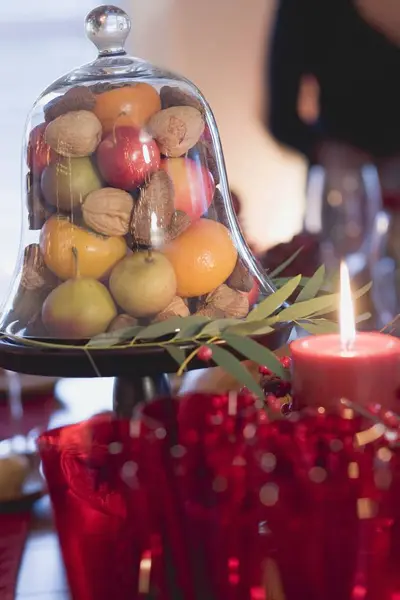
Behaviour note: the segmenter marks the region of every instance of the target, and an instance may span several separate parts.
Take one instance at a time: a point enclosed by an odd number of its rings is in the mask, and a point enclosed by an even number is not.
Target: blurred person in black
[[[386,200],[393,191],[400,206],[400,0],[280,0],[270,50],[268,84],[270,92],[267,121],[270,132],[280,142],[305,154],[311,164],[331,164],[332,160],[345,162],[374,161],[384,177],[383,188],[387,179]]]
[[[392,212],[392,249],[392,254],[397,255],[400,264],[400,175],[400,0],[278,0],[276,20],[268,53],[268,60],[266,89],[270,92],[266,105],[266,121],[268,129],[277,141],[305,155],[310,166],[317,164],[330,168],[337,166],[356,167],[368,163],[376,164],[380,176],[384,203]],[[269,251],[262,261],[268,266],[280,263],[300,247],[306,247],[288,271],[312,273],[318,261],[319,237],[302,232],[289,243],[280,244]]]

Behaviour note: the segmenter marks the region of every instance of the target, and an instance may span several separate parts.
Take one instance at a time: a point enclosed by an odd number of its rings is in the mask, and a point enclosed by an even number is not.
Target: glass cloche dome
[[[98,59],[59,79],[44,91],[33,107],[28,120],[23,160],[23,182],[24,226],[19,261],[12,289],[1,321],[1,330],[17,336],[66,340],[87,339],[101,333],[136,323],[143,324],[165,320],[172,316],[205,315],[211,318],[246,317],[252,305],[272,290],[268,279],[256,263],[242,236],[232,207],[218,131],[211,109],[197,88],[188,81],[126,54],[123,46],[130,29],[129,17],[115,6],[100,6],[86,17],[86,34],[99,50]]]

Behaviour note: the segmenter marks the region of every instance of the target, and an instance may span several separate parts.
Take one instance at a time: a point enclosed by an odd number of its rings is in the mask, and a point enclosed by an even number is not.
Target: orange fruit
[[[40,248],[45,264],[55,275],[64,280],[76,277],[76,260],[73,253],[72,248],[76,247],[79,275],[86,278],[100,279],[106,276],[114,266],[118,262],[127,254],[127,247],[124,238],[115,236],[107,237],[90,232],[72,223],[68,219],[52,216],[43,225],[40,235]]]
[[[128,126],[141,127],[146,124],[152,115],[161,109],[161,101],[158,92],[150,85],[146,83],[138,83],[134,85],[118,88],[101,93],[97,96],[94,112],[102,124],[104,134],[111,132],[115,126]]]
[[[223,283],[233,271],[237,258],[237,251],[231,239],[228,229],[220,223],[205,218],[201,218],[193,224],[180,235],[166,246],[163,251],[174,267],[177,280],[177,295],[184,297],[200,296],[208,293]]]

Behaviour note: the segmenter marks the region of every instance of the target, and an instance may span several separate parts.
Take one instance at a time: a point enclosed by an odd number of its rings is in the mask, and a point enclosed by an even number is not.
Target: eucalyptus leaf
[[[283,287],[272,294],[264,300],[248,314],[246,321],[248,322],[255,321],[259,321],[268,317],[276,311],[293,293],[297,288],[301,279],[301,274],[293,278],[283,286]]]
[[[251,361],[255,362],[259,365],[268,367],[270,370],[283,379],[287,379],[287,373],[274,353],[249,337],[243,337],[232,334],[226,333],[221,336],[229,346]]]
[[[290,306],[279,313],[278,318],[280,322],[289,321],[296,321],[314,316],[318,311],[318,314],[326,314],[333,311],[338,306],[339,298],[339,294],[331,294],[322,296],[301,302],[295,303]]]
[[[175,361],[178,365],[180,367],[184,361],[186,357],[185,351],[181,349],[181,348],[172,344],[165,344],[164,348],[170,355]]]
[[[277,277],[279,278],[274,278],[273,277],[272,282],[276,288],[280,289],[284,284],[285,284],[292,279],[288,277],[283,277],[281,278]],[[310,279],[309,277],[303,277],[303,275],[300,281],[299,286],[299,287],[303,287],[307,284]]]
[[[221,318],[223,319],[218,319],[210,322],[201,330],[197,337],[202,336],[208,336],[212,337],[221,333],[232,326],[246,323],[242,319],[228,318]]]
[[[232,354],[228,351],[215,344],[209,344],[213,354],[212,356],[213,360],[216,364],[255,394],[259,398],[264,399],[264,393],[262,389],[245,366]]]
[[[361,288],[357,290],[353,293],[353,297],[356,299],[358,299],[363,296],[367,294],[370,290],[372,286],[372,282],[369,282]]]
[[[209,318],[204,316],[198,315],[194,315],[187,317],[185,317],[184,322],[181,327],[180,331],[175,339],[191,338],[195,336],[201,332],[203,327],[208,325],[212,323]]]
[[[307,301],[316,297],[322,286],[325,278],[325,266],[321,265],[304,287],[299,294],[295,302]]]
[[[143,328],[136,337],[140,340],[150,340],[160,338],[167,335],[171,334],[178,333],[183,325],[185,320],[185,318],[177,316],[161,322],[152,324],[148,326]]]
[[[270,272],[268,277],[273,278],[277,276],[281,273],[289,266],[290,266],[303,250],[303,247],[300,247],[297,251],[286,260],[275,269],[271,272]]]
[[[321,335],[325,334],[338,333],[339,329],[339,325],[337,323],[324,319],[315,319],[311,320],[303,321],[299,322],[299,324],[304,330],[313,335]]]
[[[367,321],[372,317],[371,313],[367,312],[365,312],[358,316],[356,316],[355,320],[356,324]]]
[[[143,328],[140,326],[133,326],[106,333],[100,334],[94,337],[88,342],[87,347],[90,348],[108,347],[124,343],[134,338]]]
[[[265,335],[273,332],[274,328],[269,325],[267,320],[262,320],[258,321],[247,322],[245,321],[239,324],[228,327],[225,331],[228,333],[233,333],[237,335]]]

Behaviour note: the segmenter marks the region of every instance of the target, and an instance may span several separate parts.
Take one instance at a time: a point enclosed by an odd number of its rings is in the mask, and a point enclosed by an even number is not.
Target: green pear
[[[109,283],[111,293],[117,303],[125,312],[134,317],[139,318],[154,316],[167,307],[176,294],[177,283],[174,269],[169,260],[162,253],[151,251],[138,251],[120,261],[111,272]]]
[[[66,211],[70,211],[82,205],[83,201],[90,192],[100,189],[102,186],[102,181],[90,157],[84,157],[80,158],[60,158],[55,162],[46,167],[42,174],[41,181],[41,189],[46,202],[60,210]]]
[[[42,320],[49,334],[57,338],[66,339],[77,339],[90,338],[106,331],[110,323],[117,316],[117,310],[114,302],[107,288],[101,283],[95,279],[78,277],[64,282],[53,290],[45,300],[42,310]]]

